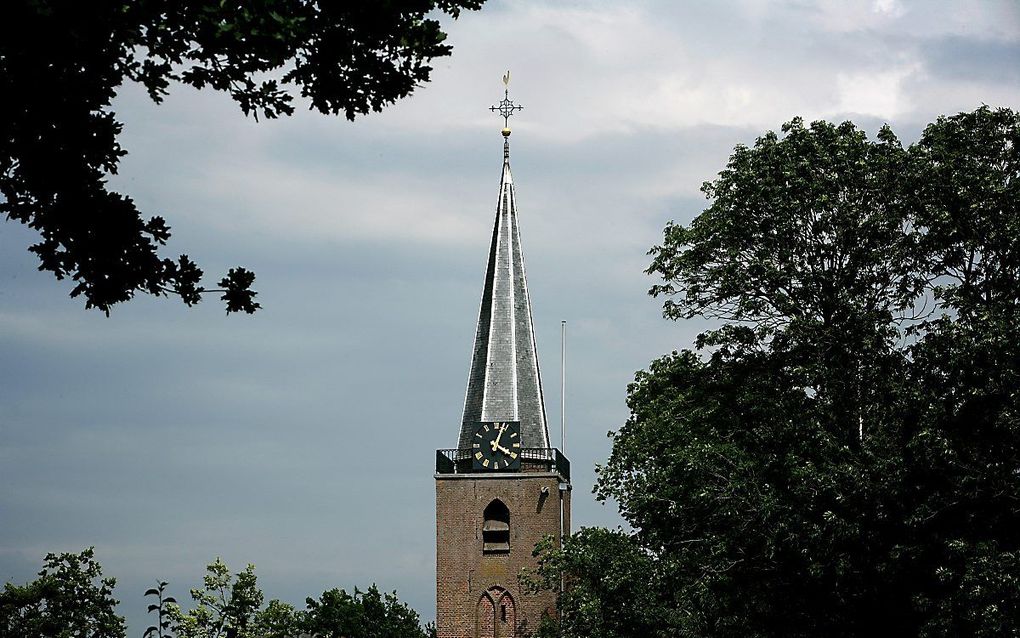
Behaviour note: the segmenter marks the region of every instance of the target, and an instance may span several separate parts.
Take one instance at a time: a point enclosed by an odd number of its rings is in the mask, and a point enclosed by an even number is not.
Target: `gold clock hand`
[[[496,439],[492,443],[492,450],[494,453],[499,446],[499,442],[501,437],[507,426],[506,424],[501,424],[501,426],[499,427]]]

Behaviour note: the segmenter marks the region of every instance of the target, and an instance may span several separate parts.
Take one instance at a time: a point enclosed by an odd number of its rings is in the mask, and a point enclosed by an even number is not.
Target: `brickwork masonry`
[[[556,614],[554,593],[525,594],[519,581],[520,570],[538,566],[531,553],[536,543],[547,534],[559,538],[561,521],[569,528],[569,492],[559,492],[560,476],[548,473],[508,473],[504,474],[468,474],[436,475],[437,601],[437,638],[511,638],[526,637],[536,630],[544,614]],[[482,531],[485,507],[498,498],[510,511],[510,553],[483,554]],[[500,631],[484,619],[479,625],[479,609],[491,609],[491,604],[483,600],[486,592],[504,590],[511,595],[516,627],[513,636],[492,636]]]

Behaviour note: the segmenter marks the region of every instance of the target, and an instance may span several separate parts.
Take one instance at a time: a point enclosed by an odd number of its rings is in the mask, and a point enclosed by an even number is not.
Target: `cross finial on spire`
[[[510,77],[509,69],[503,77],[503,82],[505,86],[505,90],[504,99],[497,105],[490,107],[490,111],[497,112],[504,117],[504,128],[502,132],[504,137],[508,137],[510,133],[508,125],[509,117],[517,111],[523,110],[523,106],[514,103],[509,99],[508,88]]]

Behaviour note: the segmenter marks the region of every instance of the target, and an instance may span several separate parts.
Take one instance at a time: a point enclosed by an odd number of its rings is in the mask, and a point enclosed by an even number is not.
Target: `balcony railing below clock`
[[[521,448],[521,467],[519,472],[555,472],[568,481],[570,480],[570,466],[569,461],[557,448]],[[480,473],[484,471],[472,469],[472,456],[475,450],[469,449],[438,449],[436,457],[436,474],[457,474]],[[503,471],[488,471],[484,473],[499,473]]]

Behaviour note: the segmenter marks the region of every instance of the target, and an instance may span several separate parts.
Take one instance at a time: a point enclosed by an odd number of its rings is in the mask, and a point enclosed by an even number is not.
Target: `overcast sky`
[[[236,570],[254,562],[265,592],[297,605],[331,587],[378,586],[394,590],[427,620],[434,619],[434,450],[456,444],[502,159],[501,120],[487,110],[502,94],[501,74],[512,69],[512,97],[526,107],[512,122],[511,153],[551,434],[559,441],[559,325],[567,320],[567,451],[574,471],[574,525],[620,525],[616,511],[593,498],[594,467],[609,455],[607,433],[626,421],[625,390],[635,371],[669,350],[687,347],[703,325],[663,321],[643,271],[668,219],[686,223],[706,206],[698,187],[724,167],[731,149],[794,117],[853,120],[873,135],[885,121],[908,143],[934,118],[982,105],[1020,107],[1020,4],[1014,1],[880,0],[663,2],[493,2],[447,26],[454,55],[436,62],[433,81],[393,107],[352,123],[299,110],[293,118],[259,123],[245,119],[227,96],[179,87],[158,107],[135,87],[124,87],[114,106],[125,125],[122,143],[129,152],[113,182],[147,213],[164,215],[174,231],[168,254],[188,253],[215,279],[235,264],[254,269],[262,310],[253,316],[226,316],[215,297],[190,310],[175,300],[140,298],[103,315],[66,296],[72,285],[36,271],[36,260],[24,250],[37,237],[17,223],[0,223],[0,578],[24,582],[38,571],[44,553],[94,546],[107,574],[118,577],[117,595],[135,637],[145,628],[143,590],[161,578],[181,601],[218,555]]]

